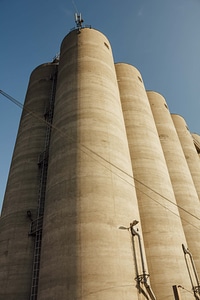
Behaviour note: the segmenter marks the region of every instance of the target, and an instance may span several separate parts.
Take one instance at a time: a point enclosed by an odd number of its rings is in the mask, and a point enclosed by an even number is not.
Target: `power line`
[[[166,197],[162,195],[158,192],[153,189],[142,182],[135,178],[134,177],[135,181],[136,181],[150,190],[161,197],[177,207],[182,210],[186,213],[191,215],[191,216],[195,218],[199,221],[200,221],[200,218],[199,218],[193,214],[189,212],[185,209],[176,203],[175,203]]]
[[[180,214],[177,214],[163,204],[161,204],[161,203],[150,196],[143,191],[139,189],[139,188],[135,186],[136,190],[138,190],[149,198],[153,201],[161,206],[176,216],[180,219],[191,225],[193,227],[199,231],[200,231],[200,228],[197,227],[193,224],[179,215]],[[176,206],[178,206],[175,203],[171,202],[173,204]],[[167,198],[164,199],[168,200]],[[190,214],[189,211],[188,214]]]
[[[79,13],[76,5],[74,1],[72,1],[73,6],[77,14]]]
[[[181,210],[200,221],[200,218],[199,218],[182,207],[176,203],[164,196],[136,178],[111,162],[93,150],[79,142],[77,142],[77,146],[80,150],[105,168],[107,169],[115,175],[117,176],[128,184],[134,187],[144,194],[152,200],[172,213],[178,216],[178,217],[197,229],[200,230],[200,229],[191,223],[187,220],[184,219],[162,204],[151,197],[134,185],[134,181],[138,182],[139,183],[144,186],[151,191],[172,204]],[[6,93],[0,89],[0,93],[16,105],[33,116],[33,117],[49,126],[58,132],[59,132],[60,136],[67,138],[74,142],[75,142],[74,138],[65,133],[54,125],[49,123],[43,118],[42,118],[35,113],[20,102]],[[132,182],[131,183],[121,176],[112,170],[102,163],[102,161],[106,162],[108,164],[124,174],[132,180]],[[95,156],[91,156],[92,153]],[[97,160],[98,157],[101,160]]]

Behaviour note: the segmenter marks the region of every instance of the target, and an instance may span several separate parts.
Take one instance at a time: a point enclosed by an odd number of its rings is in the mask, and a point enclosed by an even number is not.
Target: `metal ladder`
[[[32,272],[32,282],[31,287],[30,300],[37,300],[40,265],[40,260],[42,240],[43,222],[44,211],[45,201],[46,185],[48,165],[49,151],[50,142],[51,134],[51,127],[53,119],[54,104],[56,88],[57,78],[57,66],[56,64],[54,73],[51,77],[52,82],[50,98],[49,105],[48,109],[46,111],[44,116],[47,123],[44,151],[40,155],[38,160],[38,164],[40,171],[40,181],[39,188],[38,203],[38,207],[37,218],[31,222],[31,228],[29,234],[35,238],[34,245],[33,267]]]

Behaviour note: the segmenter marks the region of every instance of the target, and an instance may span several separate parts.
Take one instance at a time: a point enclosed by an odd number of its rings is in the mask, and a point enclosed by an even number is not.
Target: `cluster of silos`
[[[190,280],[181,245],[188,246],[193,255],[197,270],[200,274],[200,263],[198,254],[200,209],[199,198],[200,160],[197,152],[198,134],[196,138],[196,147],[184,121],[180,116],[171,116],[164,98],[156,92],[146,92],[141,75],[137,69],[130,65],[122,63],[114,64],[110,42],[102,33],[90,28],[79,28],[70,32],[64,39],[61,46],[59,66],[57,61],[39,66],[31,75],[10,170],[0,222],[0,280],[2,284],[0,291],[0,299],[19,300],[70,300],[123,299],[129,300],[158,299],[173,299],[173,285],[183,285],[182,300],[194,299],[192,294],[184,292],[191,289]],[[37,231],[29,228],[41,217],[38,213],[40,204],[41,172],[38,160],[45,151],[48,143],[48,153],[47,178],[45,180],[45,198],[41,244],[36,241]],[[52,94],[52,84],[56,84],[53,120],[51,125],[46,119]],[[36,247],[41,245],[37,265],[34,259]],[[38,271],[37,287],[33,288],[33,278]],[[49,126],[51,126],[51,135],[49,144],[46,140]],[[52,79],[56,71],[57,77],[56,83]],[[134,229],[130,231],[130,224],[133,220]]]
[[[154,291],[158,299],[164,299],[172,296],[172,289],[173,284],[182,283],[182,285],[188,288],[190,283],[185,264],[181,245],[186,243],[179,213],[165,158],[158,134],[157,128],[141,75],[137,69],[130,65],[120,63],[116,65],[116,70],[119,86],[120,94],[130,151],[137,195],[145,248],[151,283]]]
[[[188,135],[186,124],[180,116],[175,115],[171,115],[168,109],[164,98],[160,94],[153,92],[147,92],[151,106],[162,147],[174,192],[182,223],[188,246],[194,257],[198,274],[200,271],[200,258],[199,254],[200,240],[199,236],[200,234],[199,230],[200,214],[200,204],[197,189],[199,190],[200,169],[196,170],[200,167],[199,160],[193,141],[189,133]],[[192,156],[192,163],[191,161]]]

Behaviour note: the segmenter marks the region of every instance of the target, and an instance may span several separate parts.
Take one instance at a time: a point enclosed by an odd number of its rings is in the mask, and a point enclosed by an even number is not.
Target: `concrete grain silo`
[[[174,191],[181,219],[187,242],[188,247],[193,256],[196,266],[198,274],[200,274],[200,258],[199,254],[200,244],[200,233],[199,229],[200,207],[198,196],[193,182],[192,177],[185,158],[180,142],[164,97],[158,93],[151,91],[147,93],[150,102],[156,125],[162,146]]]
[[[114,64],[111,46],[107,38],[100,32],[91,28],[82,27],[81,15],[76,14],[76,29],[72,30],[63,40],[59,57],[55,58],[53,62],[44,64],[36,68],[31,74],[11,165],[0,221],[0,300],[148,300],[174,299],[172,286],[182,285],[188,292],[191,288],[181,244],[188,245],[193,255],[199,272],[199,233],[196,229],[199,225],[199,220],[195,219],[194,214],[199,218],[199,202],[191,175],[195,176],[197,183],[198,163],[193,162],[199,158],[194,152],[200,153],[200,137],[194,133],[193,140],[196,150],[192,145],[192,141],[182,130],[185,125],[179,117],[176,126],[182,140],[181,146],[166,103],[161,95],[151,92],[146,93],[141,75],[137,69],[130,65],[122,63]],[[191,170],[189,171],[182,149],[186,150],[185,155],[191,158]],[[182,293],[181,300],[194,299],[191,293]]]
[[[57,87],[50,152],[46,196],[40,271],[38,295],[38,300],[57,299],[82,299],[86,300],[99,299],[109,300],[114,299],[143,299],[142,295],[138,298],[138,292],[135,286],[133,252],[129,231],[119,230],[120,225],[128,226],[133,219],[139,220],[139,216],[135,191],[133,184],[131,163],[116,77],[111,47],[106,37],[98,31],[90,28],[71,31],[63,40],[61,48]]]
[[[194,143],[192,136],[184,119],[180,115],[172,114],[172,119],[174,123],[179,139],[186,159],[194,184],[199,198],[200,200],[200,162],[198,154],[196,149]]]
[[[129,64],[119,63],[116,66],[116,70],[125,123],[131,156],[136,189],[137,194],[146,255],[152,288],[158,300],[159,299],[167,299],[173,297],[172,285],[180,284],[188,288],[190,287],[189,279],[185,265],[181,244],[186,242],[182,227],[168,171],[152,113],[141,75],[137,69]],[[188,295],[185,299],[192,299]]]
[[[29,299],[31,288],[31,283],[33,260],[34,239],[29,235],[31,220],[37,218],[37,213],[39,197],[39,193],[40,171],[38,165],[38,157],[44,151],[45,145],[46,124],[44,117],[45,109],[48,105],[52,89],[52,82],[51,77],[57,67],[55,63],[51,63],[41,65],[32,72],[27,91],[24,107],[20,123],[16,142],[10,169],[0,222],[0,283],[1,281],[0,296],[0,300],[22,300]]]

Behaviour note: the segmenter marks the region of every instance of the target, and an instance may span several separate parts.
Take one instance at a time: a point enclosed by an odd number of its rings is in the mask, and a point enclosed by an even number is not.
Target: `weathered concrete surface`
[[[182,227],[167,167],[148,99],[142,79],[141,75],[137,69],[130,65],[120,63],[116,65],[116,70],[125,123],[131,156],[137,194],[141,219],[145,249],[150,277],[152,287],[157,299],[162,299],[173,298],[172,286],[176,281],[188,287],[189,281],[182,251],[181,244],[186,242]],[[176,269],[176,273],[171,271]]]
[[[193,138],[184,119],[180,115],[172,114],[172,119],[174,124],[181,144],[187,163],[197,192],[199,198],[200,200],[200,162],[198,154],[194,144]]]
[[[111,47],[105,36],[96,30],[85,28],[79,32],[73,31],[66,36],[62,43],[56,97],[52,137],[50,149],[50,155],[45,214],[38,300],[58,300],[71,299],[97,300],[124,299],[128,300],[139,299],[134,280],[134,267],[132,247],[129,231],[119,230],[120,225],[128,226],[131,221],[139,218],[136,196],[133,184],[131,163],[118,89]]]
[[[199,254],[200,244],[200,233],[199,229],[200,209],[200,205],[198,197],[187,162],[186,161],[179,139],[164,97],[158,93],[152,92],[148,92],[148,96],[151,106],[161,143],[165,157],[166,162],[169,172],[180,215],[181,219],[187,242],[187,245],[193,256],[198,273],[200,275],[200,258]]]
[[[9,174],[8,181],[3,204],[2,213],[0,220],[0,280],[1,284],[0,293],[0,299],[3,300],[7,299],[12,300],[25,300],[29,299],[31,286],[32,266],[34,242],[33,238],[28,236],[31,221],[27,216],[27,210],[31,211],[33,220],[35,218],[38,204],[39,182],[39,178],[38,159],[39,155],[44,149],[46,126],[45,122],[41,121],[44,117],[45,108],[49,100],[52,83],[50,79],[51,75],[55,68],[54,64],[49,63],[40,66],[33,71],[31,75],[25,101],[25,109],[23,110]]]

